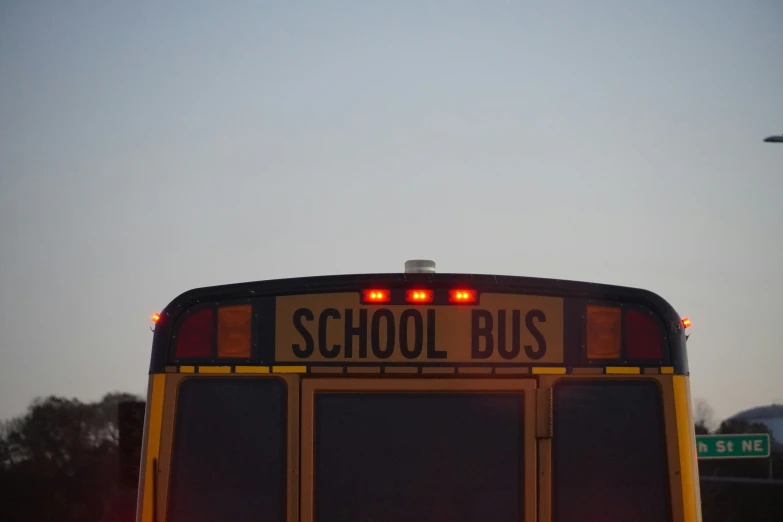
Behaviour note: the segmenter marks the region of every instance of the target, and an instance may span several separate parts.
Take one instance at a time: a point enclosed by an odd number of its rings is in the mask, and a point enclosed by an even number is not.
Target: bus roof
[[[685,332],[681,317],[668,302],[653,292],[636,288],[586,282],[502,275],[442,273],[381,273],[321,276],[268,280],[198,288],[184,292],[162,310],[154,332],[150,373],[161,373],[173,364],[171,352],[177,325],[191,310],[220,303],[254,303],[262,308],[261,319],[269,336],[256,338],[261,349],[274,350],[274,299],[286,296],[325,294],[359,294],[367,288],[387,288],[395,291],[414,288],[425,288],[440,292],[455,288],[470,288],[481,294],[508,294],[557,298],[562,301],[565,330],[565,346],[564,364],[583,365],[585,357],[576,355],[577,346],[584,348],[584,329],[576,326],[583,323],[586,305],[615,304],[620,307],[640,307],[652,313],[660,323],[667,352],[664,362],[672,367],[675,374],[688,374]],[[404,305],[404,302],[395,302],[390,305]],[[265,321],[264,312],[272,318]],[[266,362],[275,357],[266,357]]]

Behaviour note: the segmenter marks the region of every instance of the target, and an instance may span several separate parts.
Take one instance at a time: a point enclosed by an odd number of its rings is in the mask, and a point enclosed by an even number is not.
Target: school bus
[[[683,319],[658,295],[639,289],[580,282],[494,275],[444,274],[414,268],[395,274],[325,276],[266,281],[196,289],[178,296],[160,314],[155,327],[141,447],[136,520],[146,522],[248,521],[311,522],[696,522],[702,520]]]

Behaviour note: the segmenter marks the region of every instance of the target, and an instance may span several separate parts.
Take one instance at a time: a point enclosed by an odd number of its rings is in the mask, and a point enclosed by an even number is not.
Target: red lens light
[[[407,290],[406,295],[406,301],[414,303],[428,303],[433,301],[433,290],[412,289],[414,290]]]
[[[467,289],[456,289],[454,290],[450,290],[449,295],[449,300],[451,303],[466,304],[473,303],[477,302],[477,293],[475,290]]]
[[[152,322],[155,323],[159,322],[160,318],[161,317],[159,313],[154,313],[151,317]]]
[[[663,347],[661,333],[653,315],[645,312],[634,310],[628,310],[626,313],[625,332],[627,351],[629,359],[642,359],[657,360],[662,359]]]
[[[204,309],[195,312],[186,317],[178,330],[175,354],[177,358],[204,358],[212,356],[213,338],[213,309]]]
[[[686,317],[682,319],[682,323],[684,328],[689,328],[691,325],[692,324],[689,318]]]
[[[371,303],[382,303],[390,301],[390,291],[385,289],[368,289],[363,291],[363,301]]]

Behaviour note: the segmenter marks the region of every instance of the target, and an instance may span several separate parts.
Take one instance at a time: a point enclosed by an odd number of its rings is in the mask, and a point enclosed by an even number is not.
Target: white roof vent
[[[436,269],[436,263],[431,260],[409,260],[405,262],[405,273],[435,273]]]

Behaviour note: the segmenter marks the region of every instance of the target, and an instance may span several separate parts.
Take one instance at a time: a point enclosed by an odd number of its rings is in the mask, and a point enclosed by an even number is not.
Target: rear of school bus
[[[698,522],[701,517],[684,332],[681,318],[662,298],[641,290],[573,282],[497,276],[441,274],[382,274],[281,280],[198,289],[181,295],[162,312],[155,328],[141,458],[137,520],[147,522],[250,521],[387,522]]]

